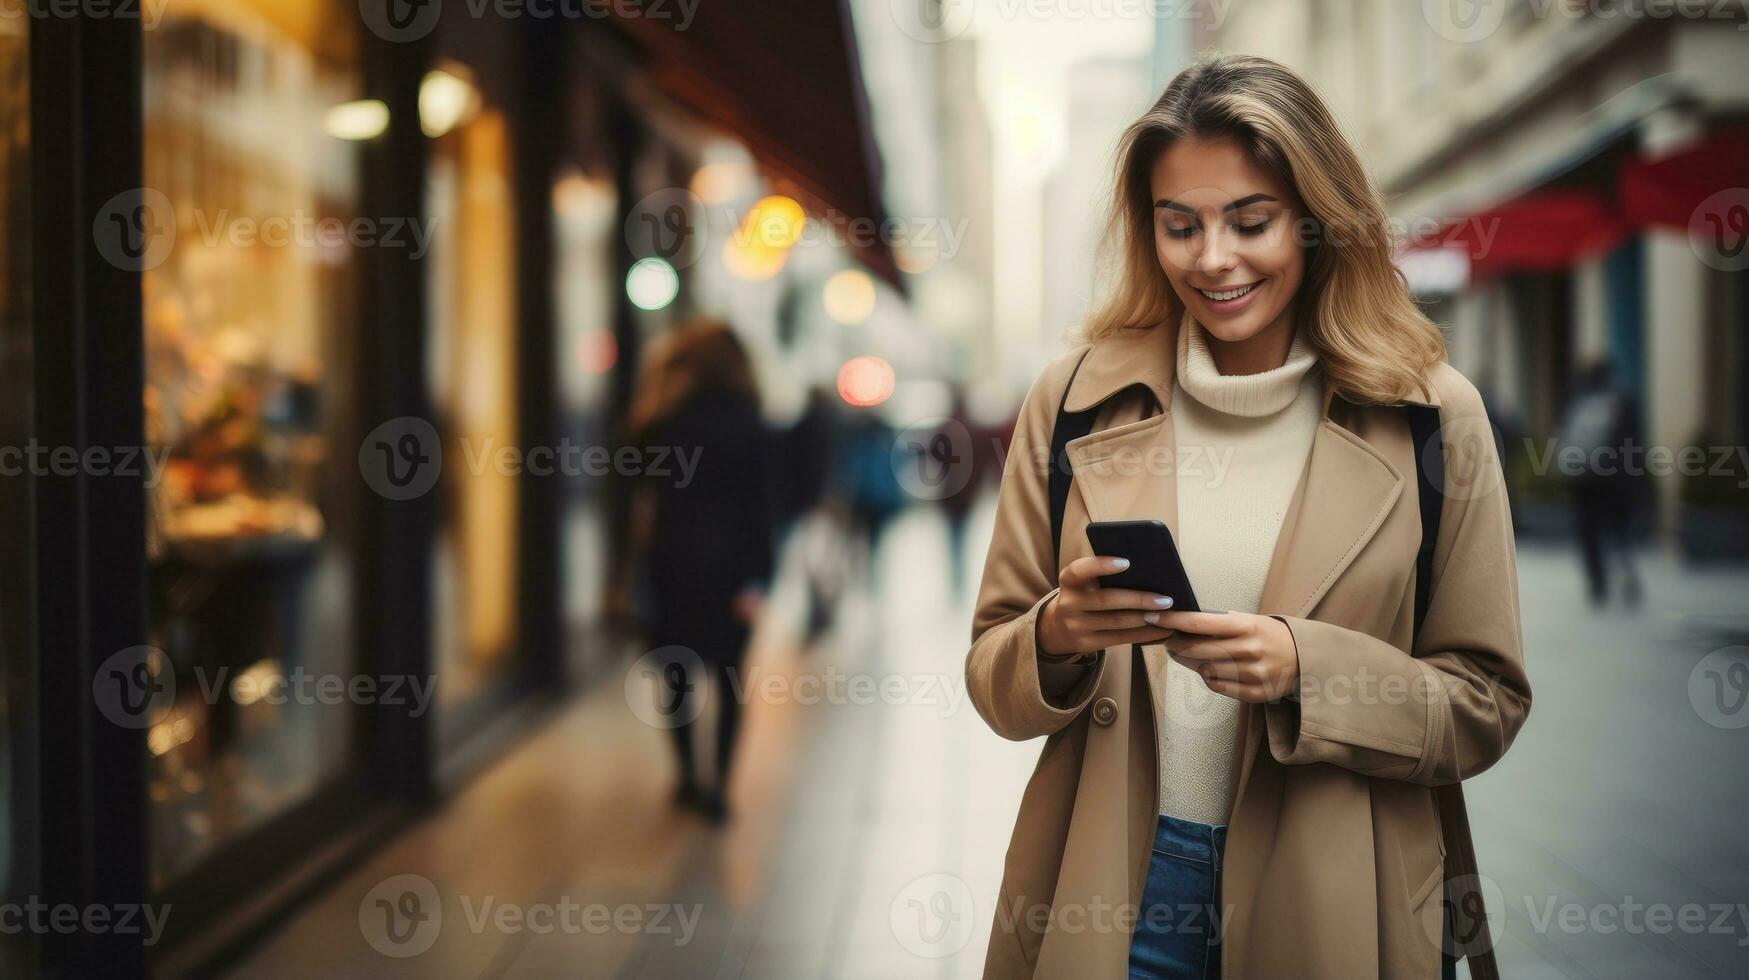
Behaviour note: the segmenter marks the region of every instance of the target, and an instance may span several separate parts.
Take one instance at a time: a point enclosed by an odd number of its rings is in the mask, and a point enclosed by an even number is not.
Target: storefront
[[[643,338],[667,320],[633,308],[623,283],[639,255],[626,230],[638,200],[686,182],[699,160],[650,117],[650,84],[674,110],[768,148],[760,160],[842,214],[878,216],[853,59],[837,9],[790,18],[774,41],[836,72],[811,98],[850,135],[813,128],[825,148],[863,158],[848,168],[775,137],[769,53],[725,43],[704,14],[688,35],[594,18],[564,24],[480,16],[456,4],[431,21],[385,20],[351,0],[196,0],[146,7],[152,16],[0,16],[0,445],[15,448],[0,486],[0,643],[0,901],[89,909],[170,908],[160,934],[91,929],[0,932],[0,975],[180,975],[219,967],[354,856],[382,841],[506,745],[566,693],[604,676],[613,658],[592,644],[613,520],[602,482],[576,472],[542,479],[497,452],[610,440]],[[734,80],[710,94],[696,89],[700,44]]]
[[[1521,536],[1568,534],[1567,488],[1534,462],[1537,447],[1557,435],[1579,376],[1593,366],[1608,365],[1615,383],[1636,401],[1649,444],[1666,447],[1738,445],[1749,426],[1742,381],[1749,375],[1743,298],[1749,278],[1744,249],[1749,125],[1737,111],[1704,113],[1685,101],[1680,112],[1646,110],[1618,121],[1519,190],[1482,208],[1466,208],[1410,242],[1400,257],[1417,294],[1452,331],[1453,361],[1479,384],[1515,451],[1508,460]],[[1734,463],[1711,472],[1682,472],[1672,465],[1653,470],[1657,529],[1670,534],[1686,559],[1711,559],[1740,554],[1749,537],[1741,506],[1738,468]]]

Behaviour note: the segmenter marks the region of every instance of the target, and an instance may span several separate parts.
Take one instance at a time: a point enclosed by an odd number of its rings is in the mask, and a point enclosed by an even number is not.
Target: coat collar
[[[1148,328],[1123,328],[1093,342],[1075,374],[1065,397],[1064,408],[1074,413],[1094,407],[1119,392],[1135,385],[1145,386],[1152,392],[1162,412],[1170,412],[1177,362],[1177,335],[1181,325],[1177,317],[1169,317],[1164,323]],[[1320,417],[1327,418],[1337,392],[1329,374],[1324,371]],[[1438,394],[1430,385],[1425,397],[1414,396],[1403,399],[1405,403],[1436,407],[1440,404]]]

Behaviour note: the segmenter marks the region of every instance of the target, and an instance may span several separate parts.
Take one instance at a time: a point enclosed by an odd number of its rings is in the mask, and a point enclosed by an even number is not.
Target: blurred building
[[[1151,59],[1102,58],[1077,64],[1068,73],[1068,131],[1062,159],[1043,185],[1043,226],[1041,278],[1044,328],[1049,342],[1084,322],[1095,294],[1096,265],[1108,215],[1117,141],[1127,126],[1146,110],[1158,93],[1150,91]]]
[[[1740,551],[1749,538],[1744,518],[1741,458],[1722,477],[1709,471],[1749,438],[1749,293],[1740,252],[1749,212],[1745,124],[1749,122],[1749,37],[1739,5],[1670,6],[1654,16],[1646,5],[1349,3],[1258,0],[1232,6],[1223,22],[1204,22],[1198,48],[1264,54],[1297,68],[1327,97],[1378,180],[1406,249],[1401,264],[1431,315],[1446,329],[1454,363],[1483,389],[1499,415],[1522,426],[1513,464],[1522,514],[1533,533],[1551,521],[1558,489],[1544,460],[1578,367],[1605,358],[1642,406],[1649,443],[1673,454],[1700,446],[1709,472],[1688,475],[1653,462],[1659,523],[1693,554]]]
[[[980,377],[995,366],[991,290],[994,274],[993,136],[978,86],[978,41],[968,38],[957,38],[935,45],[938,83],[936,90],[939,152],[933,156],[942,168],[942,223],[935,242],[900,252],[901,268],[916,273],[918,314],[932,324],[941,323],[957,341],[955,361],[960,377]],[[931,270],[940,270],[939,282],[928,278]]]

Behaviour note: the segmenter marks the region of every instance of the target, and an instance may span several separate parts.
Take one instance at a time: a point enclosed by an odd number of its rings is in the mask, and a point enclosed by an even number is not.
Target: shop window
[[[29,438],[31,394],[28,355],[32,327],[30,310],[29,127],[30,96],[28,50],[28,17],[0,17],[0,382],[0,445],[20,446]],[[31,892],[32,871],[26,866],[30,849],[20,847],[31,808],[20,770],[26,747],[26,697],[31,681],[30,589],[28,573],[15,565],[0,588],[0,904],[20,901]],[[10,472],[0,474],[0,552],[12,556],[25,555],[30,532],[26,482]],[[15,929],[0,931],[0,976],[24,975],[29,957]]]
[[[439,528],[434,548],[433,605],[438,687],[439,742],[452,746],[486,722],[515,692],[520,444],[517,427],[514,190],[510,130],[506,112],[467,65],[445,58],[424,78],[420,102],[423,128],[430,140],[425,195],[431,242],[426,275],[430,324],[425,371],[446,461],[439,486]]]
[[[360,65],[352,25],[357,10],[340,0],[178,0],[142,38],[144,129],[143,187],[156,208],[149,235],[174,237],[159,250],[148,246],[143,276],[146,440],[164,467],[149,483],[149,636],[163,669],[175,672],[175,702],[155,717],[147,735],[151,883],[160,888],[262,823],[288,812],[345,773],[353,762],[353,706],[331,691],[356,673],[355,604],[356,445],[357,239],[346,230],[357,213],[359,113]]]

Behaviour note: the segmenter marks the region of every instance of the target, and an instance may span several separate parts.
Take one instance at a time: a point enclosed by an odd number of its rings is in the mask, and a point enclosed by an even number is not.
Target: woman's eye
[[[1237,224],[1233,226],[1240,234],[1251,236],[1259,235],[1268,229],[1271,223],[1270,219],[1266,219],[1261,221],[1247,224]]]
[[[1175,227],[1168,226],[1164,230],[1166,235],[1171,238],[1178,239],[1188,238],[1195,230],[1195,226]]]

